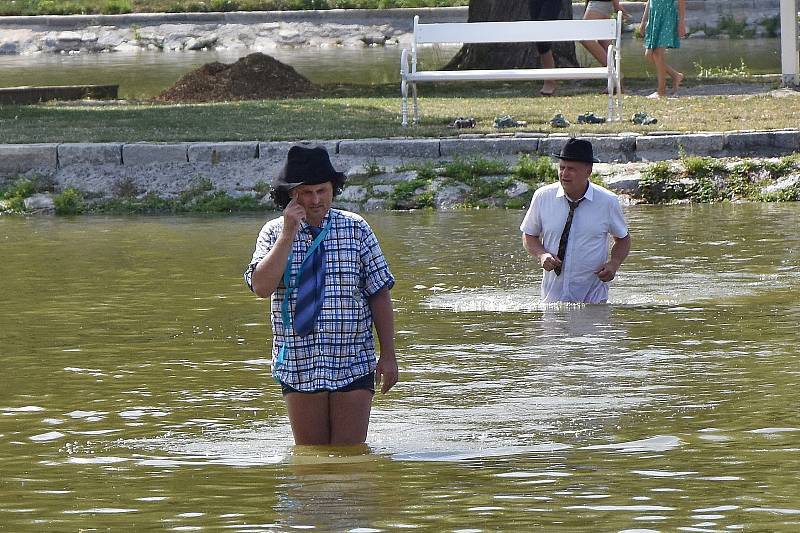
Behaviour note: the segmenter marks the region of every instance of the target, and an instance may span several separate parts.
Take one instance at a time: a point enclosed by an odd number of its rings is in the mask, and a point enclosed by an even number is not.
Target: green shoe
[[[517,121],[513,119],[510,115],[506,115],[499,117],[494,118],[494,127],[500,129],[511,127],[522,127],[527,125],[527,121]]]
[[[551,126],[559,128],[567,128],[570,124],[562,114],[559,113],[554,115],[554,117],[548,122]]]
[[[475,118],[471,117],[459,117],[447,126],[450,128],[459,129],[468,128],[476,128],[476,122]]]
[[[657,119],[644,112],[635,112],[631,119],[631,123],[639,125],[655,125],[658,121]]]
[[[588,112],[577,116],[577,122],[580,124],[601,124],[606,122],[606,117],[600,117],[596,116],[593,112]]]

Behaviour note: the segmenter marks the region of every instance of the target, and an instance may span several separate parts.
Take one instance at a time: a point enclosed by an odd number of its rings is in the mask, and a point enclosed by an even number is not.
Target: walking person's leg
[[[609,45],[609,41],[604,41],[589,40],[580,42],[589,53],[603,66],[607,66],[607,50]],[[609,18],[609,14],[602,11],[598,11],[592,8],[593,4],[590,2],[587,7],[582,20],[604,20]]]
[[[529,10],[531,20],[547,21],[548,20],[557,20],[561,10],[561,0],[529,0]],[[546,42],[538,42],[537,47],[542,68],[549,69],[555,68],[555,62],[552,50],[552,43]],[[551,96],[555,93],[556,83],[554,80],[545,80],[539,94],[545,96]]]
[[[664,60],[664,64],[666,72],[670,77],[672,81],[672,88],[671,95],[677,95],[678,90],[684,78],[684,74],[678,71],[666,62],[666,51],[663,56]]]

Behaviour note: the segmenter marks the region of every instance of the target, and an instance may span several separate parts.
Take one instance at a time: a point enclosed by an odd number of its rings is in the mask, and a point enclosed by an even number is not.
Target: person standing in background
[[[685,0],[648,0],[642,18],[638,31],[644,36],[645,57],[655,65],[657,74],[657,91],[649,95],[648,98],[658,98],[666,96],[666,77],[670,77],[672,81],[672,87],[671,94],[676,96],[684,75],[666,62],[666,48],[680,48],[680,39],[686,37],[685,16]]]
[[[621,11],[623,14],[623,18],[627,18],[627,13],[622,7],[619,0],[587,0],[584,13],[583,20],[603,20],[611,18],[614,13]],[[607,66],[607,51],[611,41],[581,41],[581,43],[588,52],[603,66]]]
[[[530,19],[533,21],[540,21],[557,20],[561,10],[561,0],[528,0]],[[550,69],[555,68],[555,64],[551,42],[538,42],[536,45],[542,68]],[[556,82],[552,80],[545,80],[540,91],[540,96],[553,96],[555,91]]]

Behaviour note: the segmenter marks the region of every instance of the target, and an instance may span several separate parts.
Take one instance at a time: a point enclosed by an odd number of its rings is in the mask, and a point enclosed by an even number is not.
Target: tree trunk
[[[541,67],[535,43],[498,43],[496,44],[465,44],[442,70],[530,68]],[[470,0],[468,11],[468,22],[530,20],[528,4],[527,0]],[[555,42],[553,48],[556,66],[561,67],[578,66],[574,42]],[[569,19],[573,17],[572,0],[563,0],[559,19]]]

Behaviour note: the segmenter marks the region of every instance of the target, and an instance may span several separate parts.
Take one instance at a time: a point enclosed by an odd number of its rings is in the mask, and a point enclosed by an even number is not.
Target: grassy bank
[[[764,94],[733,96],[685,96],[675,99],[650,100],[641,96],[626,95],[624,99],[624,121],[593,125],[577,124],[576,116],[589,111],[605,116],[607,99],[599,85],[571,85],[563,82],[558,97],[533,97],[539,88],[533,84],[490,84],[473,87],[456,84],[420,86],[421,123],[417,127],[402,128],[400,124],[400,99],[398,86],[331,86],[323,89],[324,98],[272,100],[190,105],[159,105],[148,103],[67,106],[62,104],[0,107],[0,143],[182,141],[271,140],[329,139],[407,136],[416,137],[440,137],[466,133],[496,133],[494,118],[505,114],[528,123],[525,127],[502,130],[569,134],[672,131],[685,132],[794,128],[800,123],[800,92],[779,98]],[[475,130],[452,130],[446,126],[459,116],[472,116],[478,121]],[[643,126],[631,124],[633,112],[645,112],[659,119],[655,125]],[[566,128],[554,128],[548,124],[554,113],[563,113],[572,124]],[[651,87],[653,80],[625,80],[630,92]]]
[[[442,7],[461,6],[469,4],[468,0],[99,0],[0,0],[0,15],[48,15],[93,14],[150,13],[173,12],[210,12],[243,11],[297,10],[348,8],[383,9],[391,8]]]

